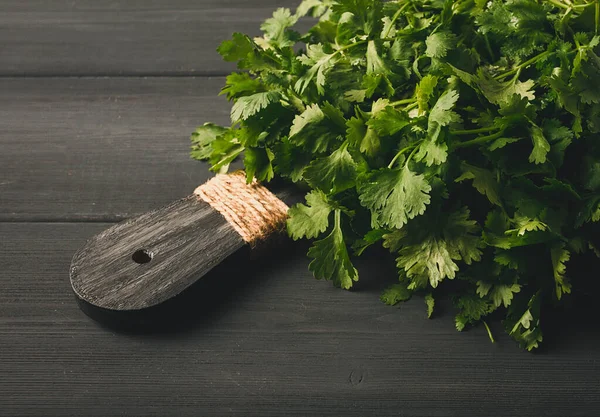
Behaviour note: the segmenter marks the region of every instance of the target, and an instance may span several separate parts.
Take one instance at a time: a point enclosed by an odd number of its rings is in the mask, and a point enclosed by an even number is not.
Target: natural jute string
[[[227,221],[240,235],[245,242],[252,244],[263,239],[275,231],[282,228],[287,217],[288,206],[280,200],[266,188],[255,181],[250,184],[246,184],[246,174],[242,171],[238,171],[228,174],[219,174],[193,191],[199,197],[224,216]]]

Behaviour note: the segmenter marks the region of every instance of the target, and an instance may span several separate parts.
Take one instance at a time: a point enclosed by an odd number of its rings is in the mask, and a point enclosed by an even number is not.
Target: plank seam
[[[0,224],[6,224],[10,223],[15,224],[38,224],[36,223],[45,224],[77,224],[81,223],[96,224],[111,224],[118,223],[130,217],[134,217],[133,216],[115,217],[101,217],[88,219],[66,218],[40,218],[22,219],[0,218]]]
[[[69,74],[48,72],[50,73],[0,73],[0,79],[21,78],[25,79],[32,78],[210,78],[225,77],[231,73],[231,71],[219,71],[217,72],[159,72],[129,73],[75,73]]]

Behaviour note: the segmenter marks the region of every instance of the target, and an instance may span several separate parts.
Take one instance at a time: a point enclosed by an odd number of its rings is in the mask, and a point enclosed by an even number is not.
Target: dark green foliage
[[[215,171],[224,172],[236,157],[243,155],[248,177],[269,182],[275,175],[310,188],[305,203],[291,208],[288,228],[290,237],[316,239],[309,252],[310,268],[317,278],[331,280],[337,287],[350,288],[359,276],[350,259],[350,246],[358,256],[370,246],[380,243],[395,254],[400,281],[384,292],[381,299],[390,305],[409,299],[414,292],[424,294],[429,317],[433,312],[435,299],[447,280],[455,280],[459,293],[452,296],[458,309],[455,326],[460,330],[483,321],[492,311],[504,314],[506,331],[523,347],[531,351],[543,340],[540,326],[542,305],[563,301],[572,291],[567,267],[573,252],[598,254],[597,244],[590,240],[600,219],[600,105],[599,8],[597,2],[513,0],[427,0],[304,0],[295,13],[280,8],[261,27],[265,35],[253,39],[237,32],[218,49],[227,61],[236,61],[241,72],[229,75],[222,93],[233,102],[231,128],[206,124],[193,133],[192,157],[209,160]],[[318,19],[307,34],[292,30],[297,21],[307,16]]]

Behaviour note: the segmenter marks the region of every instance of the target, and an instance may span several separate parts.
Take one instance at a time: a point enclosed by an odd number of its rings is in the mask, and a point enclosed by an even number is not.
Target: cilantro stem
[[[403,110],[407,112],[418,106],[418,102],[416,101],[414,102],[403,109]]]
[[[490,126],[488,127],[484,127],[476,129],[458,130],[451,130],[450,133],[456,135],[465,135],[474,134],[485,133],[498,130],[499,128],[495,126]]]
[[[530,65],[535,63],[540,60],[552,54],[553,52],[545,51],[516,66],[511,70],[501,74],[494,77],[495,79],[500,80],[506,77],[514,74]]]
[[[388,163],[388,168],[391,169],[399,157],[404,153],[412,148],[413,147],[407,147],[402,149],[398,152],[396,154],[389,164]]]
[[[422,140],[417,143],[419,144],[416,144],[411,152],[408,156],[404,164],[405,168],[407,165],[410,161],[419,147],[418,145],[424,141]]]
[[[385,34],[381,34],[383,39],[387,39],[392,28],[393,28],[396,21],[399,17],[402,12],[406,7],[410,5],[410,3],[408,0],[405,4],[400,7],[393,16],[391,20],[390,24]]]
[[[488,142],[489,141],[494,140],[499,138],[504,134],[504,130],[502,130],[492,135],[484,136],[479,137],[468,141],[456,143],[453,147],[454,149],[472,146]]]
[[[598,26],[600,26],[600,2],[597,0],[595,2],[595,7],[594,26],[595,33],[597,36],[598,32]]]
[[[487,331],[489,337],[491,341],[491,343],[495,343],[495,340],[491,331],[491,330],[486,321],[482,321]]]
[[[339,228],[337,229],[341,228],[341,212],[338,208],[334,213],[334,217],[335,227]]]
[[[418,100],[415,98],[406,98],[408,99],[404,99],[393,102],[388,105],[393,106],[395,106],[405,104],[410,104],[415,102]]]
[[[546,0],[550,3],[560,8],[567,9],[571,8],[568,5],[556,0]]]
[[[418,142],[413,145],[408,146],[398,151],[394,157],[388,165],[388,168],[391,169],[394,165],[395,163],[401,155],[410,150],[414,151],[409,156],[407,159],[407,163],[408,162],[414,153],[414,152],[423,141],[424,140],[419,140]]]
[[[332,55],[332,56],[338,53],[340,53],[344,51],[353,47],[361,45],[367,43],[367,40],[362,40],[364,41],[361,41],[346,45],[336,50]]]

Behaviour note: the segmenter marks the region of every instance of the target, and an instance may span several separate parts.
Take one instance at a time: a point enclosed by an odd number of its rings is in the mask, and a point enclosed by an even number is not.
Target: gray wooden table
[[[346,292],[311,278],[302,243],[247,267],[232,263],[211,275],[215,292],[187,297],[187,324],[172,330],[125,331],[98,324],[80,311],[69,286],[68,271],[72,254],[91,236],[115,222],[185,196],[210,176],[206,166],[188,159],[188,137],[193,128],[204,121],[228,123],[229,104],[217,95],[231,66],[221,61],[214,48],[234,30],[256,34],[260,23],[278,6],[295,6],[295,0],[26,0],[1,0],[0,5],[0,415],[77,416],[216,416],[239,415],[274,416],[587,416],[600,415],[600,330],[593,307],[568,314],[547,336],[547,348],[536,354],[522,352],[501,331],[499,322],[491,325],[499,340],[492,345],[481,327],[457,334],[450,308],[442,309],[434,320],[426,320],[424,304],[418,298],[396,308],[386,307],[376,299],[382,286],[395,278],[392,259],[377,253],[357,263],[363,279],[356,291]],[[175,312],[164,320],[180,320]]]

